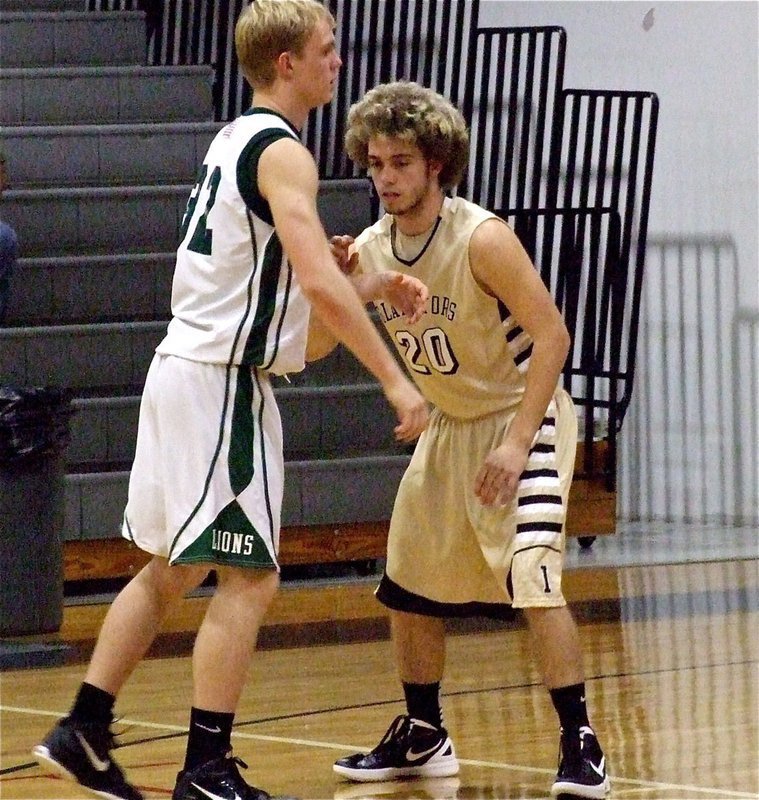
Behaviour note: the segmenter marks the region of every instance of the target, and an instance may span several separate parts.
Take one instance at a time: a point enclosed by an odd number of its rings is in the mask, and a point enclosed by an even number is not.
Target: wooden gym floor
[[[605,746],[614,800],[662,800],[759,798],[759,543],[756,530],[627,526],[613,536],[599,538],[587,552],[570,543],[565,579],[567,595],[581,622],[591,719]],[[359,785],[338,780],[331,771],[332,761],[347,753],[374,746],[402,705],[383,613],[372,596],[372,578],[341,585],[285,586],[273,607],[237,718],[233,741],[237,755],[250,765],[245,778],[269,791],[303,798],[408,800],[546,798],[555,772],[557,749],[556,719],[532,664],[526,631],[522,623],[452,625],[442,703],[461,763],[461,774],[454,779]],[[0,796],[6,800],[71,800],[85,796],[75,786],[48,775],[33,762],[28,751],[69,707],[105,603],[67,605],[61,634],[53,638],[68,654],[60,666],[4,670],[0,686]],[[188,599],[150,658],[142,663],[119,697],[117,711],[122,717],[118,760],[149,799],[169,798],[183,756],[190,686],[189,634],[202,610],[206,598]]]

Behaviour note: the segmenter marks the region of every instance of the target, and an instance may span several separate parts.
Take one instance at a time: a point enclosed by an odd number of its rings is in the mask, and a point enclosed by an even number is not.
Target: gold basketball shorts
[[[151,362],[141,402],[135,457],[130,475],[128,497],[121,534],[149,553],[167,557],[171,563],[202,563],[276,569],[284,475],[283,445],[280,417],[268,376],[256,369],[195,362],[178,357],[156,354]]]
[[[577,422],[573,402],[565,390],[559,390],[552,400],[532,446],[513,501],[505,507],[484,507],[474,493],[475,478],[487,454],[502,441],[515,412],[500,412],[473,420],[457,420],[434,410],[399,487],[390,524],[386,570],[376,594],[390,608],[437,616],[464,616],[483,613],[507,604],[515,608],[565,606],[561,585],[565,541],[564,524],[576,450]]]

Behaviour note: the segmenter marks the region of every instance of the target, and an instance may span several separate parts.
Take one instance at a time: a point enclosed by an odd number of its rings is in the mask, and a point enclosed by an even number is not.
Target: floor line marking
[[[737,791],[626,778],[610,775],[610,779],[614,785],[622,784],[635,787],[691,792],[708,795],[709,800],[720,798],[744,798],[748,800],[756,800],[756,794]],[[342,751],[367,751],[366,747],[347,744],[261,734],[256,734],[233,730],[232,737],[242,739],[263,741]],[[459,763],[468,766],[484,767],[499,770],[521,772],[553,776],[555,770],[498,762],[458,758]],[[119,724],[130,725],[150,729],[178,732],[187,732],[187,726],[180,726],[167,723],[155,723],[126,717],[117,719]],[[10,706],[0,704],[0,711],[32,715],[53,717],[57,719],[66,715],[58,712]]]

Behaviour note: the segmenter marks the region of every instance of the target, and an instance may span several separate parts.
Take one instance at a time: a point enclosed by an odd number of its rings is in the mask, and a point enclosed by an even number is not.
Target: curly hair
[[[335,21],[329,9],[316,0],[255,0],[244,9],[238,18],[235,29],[235,45],[241,71],[252,87],[267,87],[274,81],[275,75],[274,63],[281,53],[288,51],[300,54],[318,23],[326,19],[334,29]]]
[[[414,82],[399,81],[379,85],[367,92],[364,97],[350,108],[346,125],[345,148],[350,158],[364,168],[368,167],[368,146],[370,139],[376,136],[396,137],[416,144],[426,159],[437,161],[443,165],[439,178],[441,189],[450,189],[459,183],[467,166],[469,151],[468,131],[462,114],[443,96]]]

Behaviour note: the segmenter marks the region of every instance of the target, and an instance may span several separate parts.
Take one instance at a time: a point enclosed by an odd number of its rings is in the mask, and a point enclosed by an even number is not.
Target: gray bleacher
[[[140,12],[84,12],[84,2],[0,0],[0,82],[2,135],[12,186],[3,197],[3,216],[20,234],[22,257],[13,276],[6,328],[0,329],[0,375],[7,384],[63,386],[73,391],[72,439],[67,451],[65,540],[118,537],[135,437],[140,392],[154,347],[162,338],[169,316],[170,286],[179,224],[194,177],[210,140],[220,126],[211,115],[211,67],[147,67],[142,64],[145,42],[144,15]],[[397,483],[409,457],[392,441],[393,416],[376,383],[353,357],[340,348],[302,373],[274,380],[286,441],[287,478],[283,511],[284,525],[328,524],[388,518]],[[372,220],[367,182],[351,179],[322,182],[318,204],[328,233],[356,233]]]
[[[167,66],[163,67],[129,66],[57,67],[4,69],[0,73],[0,93],[3,97],[3,104],[0,108],[0,125],[50,125],[111,123],[115,124],[159,121],[166,122],[201,121],[210,119],[212,72],[209,66]]]
[[[91,13],[84,15],[79,11],[52,12],[48,10],[33,11],[28,9],[8,13],[0,32],[0,51],[4,68],[61,66],[134,65],[143,63],[145,25],[143,15],[136,11],[123,11],[112,13]],[[27,46],[32,40],[34,47]]]
[[[171,284],[175,254],[169,252],[27,257],[17,264],[14,286],[12,324],[24,326],[81,323],[85,320],[100,322],[129,320],[138,321],[164,319],[169,315]],[[103,286],[109,286],[107,293],[102,290]]]
[[[188,184],[194,183],[198,168],[211,140],[222,123],[201,121],[178,123],[149,123],[110,125],[97,125],[15,126],[2,131],[6,149],[13,152],[15,165],[13,183],[15,187],[27,189],[62,186],[99,186],[140,184],[161,182]]]
[[[77,11],[77,12],[86,10],[87,6],[87,0],[0,0],[0,12],[13,12],[22,11],[27,13],[41,11],[54,12]]]

